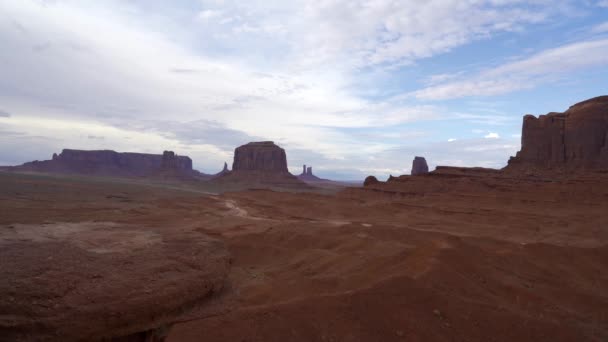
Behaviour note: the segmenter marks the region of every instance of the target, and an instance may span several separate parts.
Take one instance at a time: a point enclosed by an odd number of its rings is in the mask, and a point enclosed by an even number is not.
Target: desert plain
[[[0,173],[1,255],[9,259],[12,251],[5,246],[13,242],[35,240],[28,231],[34,230],[47,238],[40,245],[58,240],[77,241],[90,254],[100,253],[95,248],[111,248],[110,254],[134,255],[153,244],[166,244],[177,237],[204,235],[224,245],[230,257],[222,288],[180,310],[166,336],[167,341],[603,341],[608,340],[608,230],[608,174],[562,180],[512,177],[452,169],[414,177],[406,176],[364,187],[348,188],[332,193],[252,190],[214,194],[192,186],[58,175]],[[39,253],[3,266],[3,273],[10,276],[46,253],[42,248]],[[62,297],[36,301],[35,292],[23,301],[25,317],[39,305],[56,305]],[[5,309],[16,278],[3,278],[0,282]],[[119,245],[108,245],[100,231],[124,232]],[[48,287],[64,287],[65,278],[49,278]],[[129,286],[134,292],[145,292],[146,283],[134,283]],[[89,321],[101,332],[104,328],[104,321]],[[86,310],[67,303],[65,310]],[[171,276],[179,283],[179,271]],[[151,319],[142,313],[137,319]],[[163,305],[151,301],[148,306]]]

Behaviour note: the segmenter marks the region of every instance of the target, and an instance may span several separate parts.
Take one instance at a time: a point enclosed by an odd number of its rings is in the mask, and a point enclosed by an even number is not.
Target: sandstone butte
[[[566,172],[608,169],[608,96],[600,96],[575,104],[563,113],[552,112],[538,117],[531,115],[524,115],[523,122],[521,144],[521,150],[509,160],[506,171],[545,170]]]
[[[422,157],[416,156],[414,159],[412,164],[411,175],[420,175],[425,174],[429,172],[429,169],[426,161],[424,157]]]
[[[285,150],[271,141],[263,141],[261,142],[251,142],[236,148],[234,154],[233,169],[213,179],[213,182],[225,184],[244,184],[251,188],[266,187],[307,188],[308,186],[288,171],[287,160]]]
[[[265,141],[261,142],[251,142],[245,145],[235,148],[233,167],[233,172],[252,171],[270,173],[288,173],[286,153],[284,149],[278,146],[271,141]]]

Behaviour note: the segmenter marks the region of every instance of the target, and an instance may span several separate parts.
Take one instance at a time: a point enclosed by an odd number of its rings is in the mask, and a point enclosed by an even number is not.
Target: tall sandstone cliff
[[[508,170],[515,170],[528,168],[565,171],[608,169],[608,96],[601,96],[573,105],[565,113],[548,113],[537,118],[532,115],[526,115],[523,120],[521,148],[517,155],[509,160]]]

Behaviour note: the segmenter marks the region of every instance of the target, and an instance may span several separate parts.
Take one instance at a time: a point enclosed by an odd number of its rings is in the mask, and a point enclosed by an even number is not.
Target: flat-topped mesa
[[[429,172],[429,169],[426,161],[424,157],[422,157],[416,156],[413,161],[412,165],[411,174],[412,176],[426,174]]]
[[[59,155],[54,153],[51,160],[29,162],[19,166],[11,167],[12,170],[23,171],[86,174],[112,176],[146,176],[151,175],[167,167],[183,172],[193,172],[192,167],[192,160],[186,156],[178,156],[167,150],[163,155],[155,154],[133,153],[121,153],[111,150],[83,150],[65,149]]]
[[[252,142],[241,146],[235,149],[233,168],[233,172],[254,171],[269,173],[288,173],[286,154],[284,149],[278,146],[271,141],[265,141],[263,142]]]
[[[540,169],[565,171],[603,169],[608,169],[608,96],[601,96],[584,101],[572,106],[564,113],[550,113],[536,117],[532,115],[525,115],[523,119],[521,149],[516,156],[511,158],[506,170],[533,168]]]

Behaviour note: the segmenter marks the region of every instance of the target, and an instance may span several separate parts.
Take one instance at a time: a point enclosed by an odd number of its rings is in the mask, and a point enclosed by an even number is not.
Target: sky
[[[234,148],[251,141],[272,140],[286,150],[290,172],[299,174],[303,164],[312,165],[316,176],[345,180],[359,180],[370,174],[382,178],[409,173],[414,156],[425,156],[432,170],[436,165],[502,167],[520,147],[522,115],[562,111],[581,100],[608,94],[608,0],[368,0],[307,0],[273,1],[188,0],[174,1],[146,0],[0,0],[0,165],[14,165],[33,160],[45,160],[64,148],[87,149],[110,149],[122,152],[162,153],[164,149],[192,157],[195,169],[208,173],[220,172],[225,160],[231,165]]]

